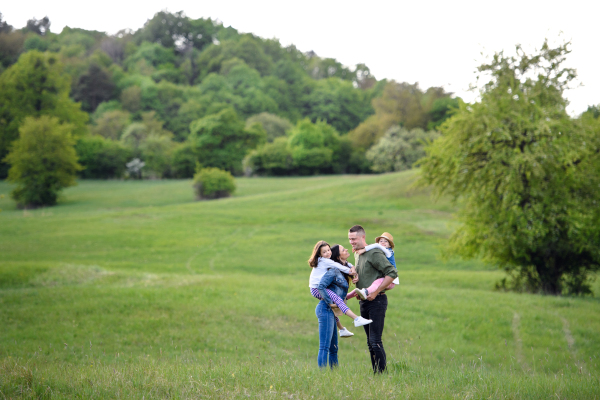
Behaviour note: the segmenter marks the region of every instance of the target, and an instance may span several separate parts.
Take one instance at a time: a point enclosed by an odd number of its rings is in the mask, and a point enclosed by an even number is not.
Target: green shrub
[[[236,188],[234,178],[228,171],[224,171],[217,168],[205,168],[199,170],[194,176],[194,186],[196,193],[198,199],[212,199],[228,197],[234,192]]]
[[[372,164],[372,169],[377,172],[387,172],[400,171],[412,168],[415,162],[426,155],[425,150],[426,144],[431,142],[440,136],[436,131],[425,131],[420,128],[416,128],[408,130],[399,126],[393,126],[387,131],[383,137],[366,152],[366,157]]]
[[[17,184],[11,195],[17,202],[19,207],[32,208],[56,204],[59,191],[66,187],[75,185],[76,172],[82,168],[77,162],[77,156],[72,135],[74,124],[61,124],[56,117],[42,116],[38,118],[26,117],[19,129],[19,138],[12,146],[10,152],[4,160],[11,165],[8,176],[8,180]]]
[[[292,155],[287,145],[288,139],[285,137],[279,137],[270,143],[266,143],[249,154],[244,161],[244,165],[247,175],[257,174],[258,175],[271,175],[280,176],[290,174],[293,168],[293,164]]]
[[[121,178],[125,171],[125,164],[131,157],[131,151],[121,143],[110,140],[97,135],[85,137],[79,140],[75,147],[79,158],[79,162],[84,168],[80,173],[81,177],[87,179],[100,179]]]

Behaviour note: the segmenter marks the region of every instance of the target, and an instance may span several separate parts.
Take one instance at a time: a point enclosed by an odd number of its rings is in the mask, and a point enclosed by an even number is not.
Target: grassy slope
[[[104,382],[93,395],[115,397],[124,390],[134,397],[203,395],[217,397],[255,395],[266,397],[285,391],[301,397],[336,396],[348,390],[346,378],[369,379],[364,332],[351,327],[356,336],[340,343],[340,373],[323,379],[314,369],[318,341],[314,307],[317,303],[308,293],[306,260],[317,239],[347,245],[346,229],[357,222],[365,226],[370,239],[385,230],[395,235],[401,287],[391,292],[384,341],[394,371],[376,388],[358,380],[364,395],[422,396],[427,397],[471,393],[476,397],[498,394],[521,398],[529,394],[588,398],[598,394],[600,303],[595,299],[555,298],[494,292],[491,287],[503,274],[478,262],[439,262],[436,250],[452,229],[452,207],[446,202],[433,203],[426,192],[410,189],[415,172],[401,174],[279,179],[239,179],[236,197],[218,201],[194,202],[189,181],[119,182],[84,182],[66,191],[61,205],[48,209],[18,212],[7,196],[0,200],[0,345],[0,391],[14,394],[18,387],[69,397],[92,393],[84,380]],[[275,390],[255,380],[259,373],[270,374]],[[247,383],[225,381],[237,367]],[[204,384],[193,390],[185,376],[196,374]],[[162,390],[153,394],[143,383],[126,386],[141,379]],[[120,384],[109,378],[113,371],[129,377]],[[0,182],[0,194],[9,194],[9,185]],[[292,383],[284,369],[300,377]],[[359,303],[352,301],[349,305],[357,313]],[[45,386],[40,383],[42,378],[54,382]],[[569,378],[553,382],[555,375]]]

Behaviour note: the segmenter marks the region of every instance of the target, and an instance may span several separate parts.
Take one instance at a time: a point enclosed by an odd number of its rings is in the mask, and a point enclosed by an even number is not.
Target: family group
[[[338,244],[331,246],[326,241],[318,241],[308,262],[312,270],[310,275],[309,284],[311,295],[320,300],[315,311],[319,324],[319,342],[318,363],[319,367],[334,366],[338,365],[338,328],[340,338],[348,338],[354,335],[345,328],[337,317],[345,315],[353,319],[355,327],[364,327],[373,370],[376,373],[386,371],[386,356],[382,340],[385,318],[388,302],[386,292],[399,283],[394,255],[394,247],[393,236],[386,232],[376,238],[374,244],[367,245],[365,229],[361,226],[355,225],[349,229],[348,237],[355,259],[355,266],[346,260],[350,257],[349,250]],[[356,315],[346,304],[346,300],[357,296],[360,301],[360,316]],[[351,282],[357,287],[348,294]]]

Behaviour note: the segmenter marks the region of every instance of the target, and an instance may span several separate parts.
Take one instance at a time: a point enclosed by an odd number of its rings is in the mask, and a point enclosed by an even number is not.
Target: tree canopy
[[[433,128],[446,118],[452,95],[438,88],[420,89],[417,84],[378,80],[364,63],[348,66],[333,58],[319,55],[312,51],[301,51],[293,45],[284,46],[276,39],[265,39],[250,33],[242,33],[213,19],[192,18],[181,12],[159,11],[137,31],[121,30],[114,35],[83,29],[66,27],[59,33],[50,32],[51,18],[31,19],[23,29],[16,29],[0,18],[0,81],[5,82],[8,96],[0,101],[0,157],[4,157],[8,145],[16,139],[24,116],[53,115],[74,125],[76,140],[89,133],[103,136],[105,140],[86,138],[86,144],[76,148],[87,153],[81,163],[90,162],[90,172],[104,152],[127,148],[127,153],[145,163],[141,176],[191,177],[196,161],[203,162],[194,151],[192,127],[198,120],[218,115],[224,110],[232,110],[240,122],[246,121],[246,131],[253,131],[254,120],[267,132],[267,140],[272,143],[303,120],[321,126],[328,125],[338,133],[340,150],[332,150],[330,159],[327,147],[313,148],[295,147],[295,166],[276,170],[290,174],[304,173],[363,172],[372,170],[364,153],[392,126]],[[137,141],[143,133],[143,119],[150,111],[171,135],[156,136],[147,141]],[[44,103],[41,111],[29,112],[24,100],[34,96],[60,99],[61,106]],[[23,82],[34,78],[28,71],[33,68],[48,76],[47,85],[54,85],[54,89]],[[240,161],[252,150],[254,145],[243,144],[233,173],[241,173]],[[14,96],[14,82],[19,81],[29,89],[22,100]],[[6,176],[8,166],[4,162],[0,166],[0,177]],[[118,173],[123,170],[114,166],[103,170]],[[151,168],[158,168],[163,172],[150,174]],[[307,167],[312,161],[320,167]],[[86,127],[86,113],[91,125]],[[91,176],[86,171],[80,176]],[[74,109],[65,113],[65,107]]]
[[[19,61],[0,75],[0,130],[0,158],[4,158],[11,142],[17,139],[19,128],[27,116],[37,117],[44,115],[50,115],[58,118],[60,122],[70,123],[73,127],[73,133],[74,137],[80,137],[86,132],[88,115],[80,110],[80,105],[76,103],[69,97],[70,87],[70,77],[63,70],[62,65],[55,54],[36,51],[31,51],[20,57]],[[5,163],[0,165],[0,176],[6,176],[7,166]]]
[[[567,114],[564,93],[576,72],[562,65],[569,51],[567,43],[554,48],[545,42],[537,54],[527,54],[518,46],[514,57],[497,52],[490,63],[479,66],[479,72],[490,78],[481,88],[481,101],[471,104],[461,103],[456,113],[441,126],[442,136],[429,147],[427,156],[422,162],[422,178],[424,183],[433,185],[437,194],[453,196],[461,206],[459,217],[462,225],[451,237],[447,252],[465,257],[482,257],[507,271],[512,280],[504,280],[498,286],[558,295],[564,293],[584,294],[589,292],[590,272],[600,269],[600,207],[600,140],[598,120],[592,117],[572,118]]]
[[[12,196],[22,208],[31,208],[55,204],[59,193],[63,188],[75,185],[76,172],[82,168],[77,162],[77,156],[74,146],[75,141],[72,135],[74,127],[70,124],[61,124],[58,118],[43,115],[38,118],[27,117],[20,128],[19,139],[14,142],[9,153],[4,159],[12,166],[9,171],[8,180],[16,184],[16,188],[12,192]]]

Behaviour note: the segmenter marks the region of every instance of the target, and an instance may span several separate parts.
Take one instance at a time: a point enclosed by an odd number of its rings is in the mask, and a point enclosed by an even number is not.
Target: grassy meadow
[[[453,230],[453,206],[445,200],[434,202],[427,191],[411,188],[417,171],[373,176],[336,176],[301,178],[241,178],[233,198],[195,202],[190,181],[84,181],[65,191],[58,207],[21,211],[8,196],[12,186],[0,181],[0,284],[0,398],[300,398],[427,398],[600,399],[600,301],[596,298],[561,298],[493,291],[494,283],[504,276],[497,268],[474,261],[440,261],[438,248]],[[330,372],[317,369],[318,331],[314,310],[317,302],[308,292],[308,258],[315,242],[322,239],[348,247],[347,229],[358,222],[366,228],[369,242],[385,230],[394,235],[401,285],[390,292],[384,336],[389,372],[377,377],[371,373],[363,328],[354,328],[349,317],[341,319],[356,336],[340,341],[340,367]],[[351,300],[348,306],[358,313],[358,301]],[[598,280],[593,290],[600,295]]]

